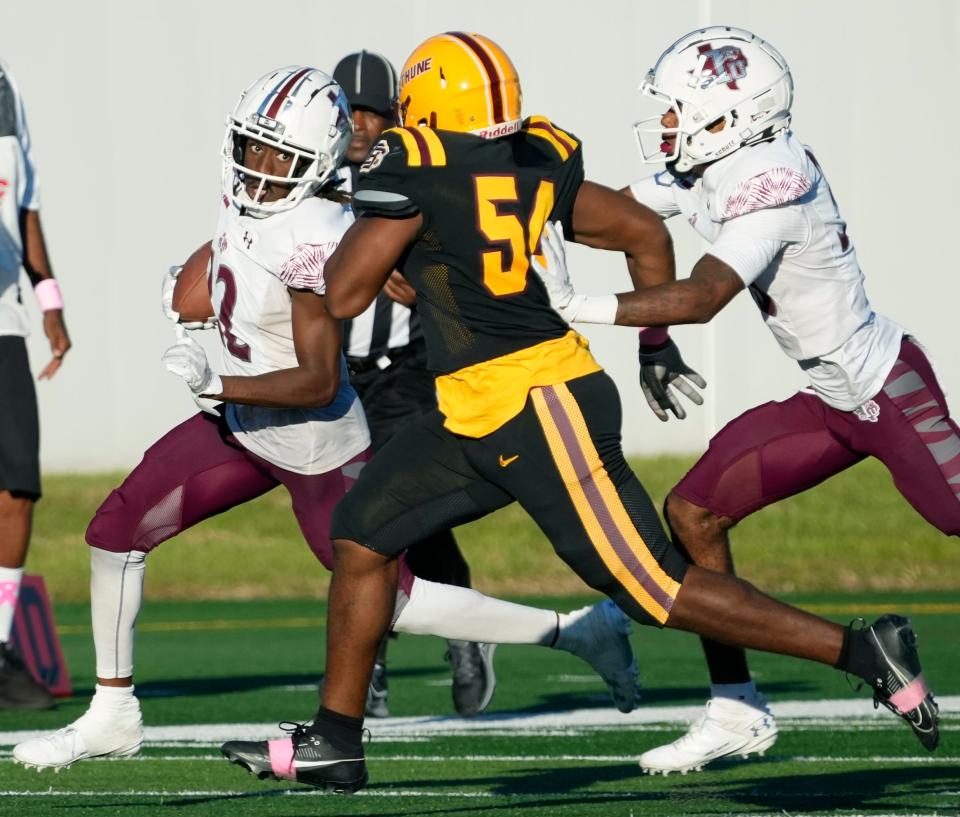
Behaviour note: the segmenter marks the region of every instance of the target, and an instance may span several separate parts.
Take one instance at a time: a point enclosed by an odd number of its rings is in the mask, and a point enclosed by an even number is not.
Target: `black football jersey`
[[[422,213],[422,228],[398,266],[417,292],[419,309],[428,351],[428,366],[441,375],[565,335],[570,328],[552,308],[540,279],[530,269],[529,255],[539,251],[540,235],[546,220],[559,220],[570,236],[572,206],[584,176],[580,142],[542,117],[530,117],[516,134],[494,139],[426,128],[395,128],[385,132],[362,166],[353,205],[359,216],[403,217]]]

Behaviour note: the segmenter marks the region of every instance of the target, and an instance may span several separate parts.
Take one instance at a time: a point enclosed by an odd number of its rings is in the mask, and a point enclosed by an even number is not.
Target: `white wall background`
[[[34,0],[19,6],[0,29],[0,53],[12,66],[24,93],[41,173],[43,218],[56,273],[61,278],[74,347],[56,380],[40,384],[43,465],[48,470],[90,470],[134,464],[145,447],[194,408],[183,385],[162,369],[157,358],[173,337],[158,309],[159,273],[207,239],[214,229],[223,117],[247,82],[269,69],[297,61],[330,70],[343,54],[363,47],[382,52],[400,65],[414,46],[431,34],[452,29],[479,31],[499,42],[514,59],[524,86],[524,111],[548,115],[584,140],[588,177],[618,187],[645,173],[633,144],[631,125],[641,111],[637,82],[663,49],[686,31],[711,22],[752,28],[782,50],[792,67],[796,81],[795,130],[817,150],[856,243],[874,305],[917,333],[933,353],[947,389],[960,394],[956,328],[960,279],[952,254],[957,226],[960,168],[954,150],[960,131],[956,65],[960,4],[950,0],[905,4],[896,0],[804,0],[803,4],[741,0],[596,0],[582,4],[513,0],[435,0],[265,3],[248,0],[90,0],[84,4]],[[747,295],[741,294],[710,326],[675,329],[686,358],[710,380],[709,403],[684,421],[661,424],[648,412],[636,384],[635,340],[631,329],[599,328],[588,332],[598,357],[619,382],[625,408],[624,443],[628,452],[698,451],[721,424],[760,400],[785,397],[804,382],[798,369],[780,353]],[[621,260],[579,248],[571,254],[581,290],[601,292],[623,289],[626,279]],[[674,233],[681,276],[705,249],[682,222]],[[36,371],[49,354],[37,321],[29,346]]]

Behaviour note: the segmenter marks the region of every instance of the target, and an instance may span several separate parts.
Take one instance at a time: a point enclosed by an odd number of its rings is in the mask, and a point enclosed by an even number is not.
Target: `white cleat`
[[[556,647],[577,656],[587,662],[606,683],[616,708],[626,714],[638,706],[641,698],[641,687],[638,677],[638,668],[629,639],[631,629],[630,620],[612,600],[606,600],[592,606],[579,609],[563,616]]]
[[[652,774],[661,773],[665,776],[674,770],[686,775],[689,771],[701,771],[704,766],[720,758],[736,755],[745,758],[752,753],[763,755],[777,740],[778,728],[764,698],[759,695],[752,703],[724,698],[712,698],[707,702],[705,711],[689,728],[687,733],[672,743],[651,749],[641,755],[639,763],[643,771]]]
[[[114,712],[102,712],[92,705],[85,714],[68,726],[47,735],[17,744],[13,750],[13,759],[27,768],[36,768],[38,772],[49,767],[57,772],[80,760],[98,757],[128,757],[136,754],[140,749],[143,739],[143,723],[138,706],[130,707],[121,715]]]

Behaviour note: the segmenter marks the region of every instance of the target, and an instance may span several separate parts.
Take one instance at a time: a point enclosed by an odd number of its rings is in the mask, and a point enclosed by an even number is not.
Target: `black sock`
[[[876,660],[875,651],[868,641],[865,630],[857,630],[847,627],[844,631],[843,642],[839,658],[835,666],[839,670],[855,675],[863,679],[872,685],[876,674]]]
[[[308,732],[319,733],[325,737],[330,738],[350,746],[360,746],[362,740],[363,718],[356,718],[344,715],[325,708],[321,705]]]

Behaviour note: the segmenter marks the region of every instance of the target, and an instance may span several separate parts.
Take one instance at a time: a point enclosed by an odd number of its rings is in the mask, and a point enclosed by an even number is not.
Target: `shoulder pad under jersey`
[[[576,151],[580,146],[580,142],[576,137],[553,124],[550,120],[542,116],[530,116],[524,122],[522,128],[523,132],[538,139],[542,140],[554,150],[561,162],[567,161]]]
[[[772,141],[739,151],[724,168],[711,197],[710,207],[714,221],[723,222],[759,210],[785,205],[802,198],[813,188],[819,173],[800,143],[788,134]]]

